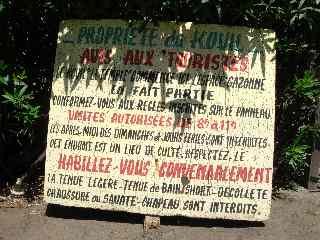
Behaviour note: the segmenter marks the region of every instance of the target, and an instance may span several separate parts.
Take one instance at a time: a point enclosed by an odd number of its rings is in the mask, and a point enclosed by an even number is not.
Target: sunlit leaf
[[[301,9],[301,8],[305,2],[307,0],[300,0],[300,2],[298,6],[299,9]]]

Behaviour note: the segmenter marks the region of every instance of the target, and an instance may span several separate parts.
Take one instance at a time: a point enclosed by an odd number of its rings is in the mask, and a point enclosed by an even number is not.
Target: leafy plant
[[[10,75],[11,74],[5,74],[5,76],[0,76],[0,85],[5,89],[0,100],[3,104],[7,104],[9,107],[9,118],[13,118],[17,120],[25,128],[30,128],[34,122],[39,118],[39,112],[40,106],[34,106],[31,102],[33,98],[32,93],[27,91],[29,86],[24,82],[27,78],[24,68],[21,72],[14,72]],[[3,73],[8,67],[8,65],[2,64],[1,63],[0,68]]]
[[[296,1],[298,0],[294,0],[290,1],[290,3],[293,8],[291,11],[292,16],[290,20],[290,25],[297,24],[306,23],[311,31],[313,29],[315,24],[317,24],[312,16],[313,13],[319,14],[320,12],[320,8],[318,8],[319,6],[320,1],[318,0],[313,1],[313,5],[309,3],[305,0]]]
[[[288,166],[290,171],[293,173],[297,174],[299,176],[303,175],[305,169],[308,165],[307,161],[308,153],[310,150],[310,146],[306,145],[290,145],[284,150],[285,154],[285,158],[287,161]]]
[[[25,157],[28,150],[28,146],[31,146],[33,138],[33,124],[40,118],[40,106],[34,103],[34,95],[32,90],[28,86],[28,78],[24,69],[14,68],[2,62],[0,65],[0,147],[0,182],[5,178],[14,181],[14,177],[19,175],[27,169],[28,162]]]
[[[318,106],[320,97],[320,81],[309,71],[305,71],[302,78],[294,78],[290,85],[287,88],[285,92],[285,100],[283,104],[284,114],[283,122],[287,123],[285,124],[288,136],[288,141],[282,152],[282,159],[280,163],[280,171],[279,175],[286,175],[289,179],[294,180],[302,184],[306,182],[310,157],[315,142],[320,140],[320,128],[318,124],[316,124],[315,119],[316,110]]]
[[[311,101],[314,107],[317,104],[320,96],[320,83],[319,79],[315,78],[314,74],[310,71],[306,71],[304,74],[303,78],[295,80],[293,88],[296,93],[297,96],[300,96],[306,99]]]

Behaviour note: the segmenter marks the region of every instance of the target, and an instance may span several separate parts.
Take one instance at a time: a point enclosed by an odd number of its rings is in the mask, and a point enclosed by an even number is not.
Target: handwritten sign
[[[273,47],[275,35],[273,31],[214,25],[196,25],[192,23],[162,23],[158,26],[124,22],[120,20],[102,20],[96,21],[72,20],[61,23],[58,38],[49,118],[46,171],[45,199],[48,203],[113,210],[164,216],[180,215],[199,218],[219,218],[261,221],[267,219],[270,213],[274,143],[275,85],[275,53]]]

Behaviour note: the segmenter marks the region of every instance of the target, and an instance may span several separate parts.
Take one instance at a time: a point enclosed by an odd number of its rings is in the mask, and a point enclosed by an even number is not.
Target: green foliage
[[[3,90],[2,99],[0,97],[0,102],[7,105],[9,109],[7,113],[8,119],[18,121],[21,125],[21,129],[25,129],[30,128],[35,121],[39,118],[39,114],[40,106],[34,105],[32,102],[33,99],[32,92],[28,92],[28,86],[26,82],[25,82],[27,78],[25,69],[19,72],[14,72],[11,74],[4,74],[5,70],[9,67],[5,64],[0,64],[0,69],[2,73],[0,76],[0,86]]]
[[[306,23],[311,31],[317,23],[317,22],[314,21],[313,14],[316,13],[320,13],[319,3],[320,3],[318,0],[314,1],[311,3],[305,0],[299,0],[301,1],[293,0],[290,3],[292,8],[291,10],[291,14],[290,25],[297,24],[301,24]]]
[[[311,152],[312,152],[314,143],[320,140],[320,128],[315,122],[315,114],[317,107],[320,102],[320,80],[315,77],[314,74],[306,70],[302,78],[295,77],[286,90],[283,104],[284,116],[283,120],[286,125],[286,133],[292,138],[287,138],[287,142],[283,148],[280,167],[280,173],[290,179],[292,179],[303,184],[306,180]]]
[[[27,148],[32,144],[34,137],[34,131],[33,126],[40,117],[40,105],[34,101],[34,93],[30,87],[29,88],[31,82],[26,75],[26,70],[22,68],[16,67],[15,68],[8,64],[0,63],[0,147],[0,183],[3,178],[14,181],[14,177],[24,172],[27,167],[28,163],[26,159],[26,152],[32,150]]]
[[[315,78],[314,74],[310,71],[306,71],[304,74],[303,78],[299,79],[295,79],[293,87],[293,89],[295,92],[296,96],[300,96],[300,97],[304,98],[304,101],[308,101],[310,108],[310,102],[314,108],[317,104],[320,96],[320,83],[319,79]]]
[[[30,162],[29,158],[30,154],[38,151],[32,148],[35,138],[34,124],[40,119],[40,104],[35,101],[35,96],[34,92],[30,86],[32,86],[32,82],[28,77],[25,69],[11,64],[6,64],[0,60],[0,188],[10,182],[15,182],[15,178],[21,176],[29,168]]]
[[[288,170],[298,176],[303,176],[305,168],[308,167],[307,161],[308,153],[310,150],[310,146],[306,145],[291,145],[284,149],[285,154],[285,158],[287,162],[289,168]]]

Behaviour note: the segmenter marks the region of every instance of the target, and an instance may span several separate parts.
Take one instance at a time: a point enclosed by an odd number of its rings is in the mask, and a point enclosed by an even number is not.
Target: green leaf
[[[19,74],[18,73],[17,77],[19,80],[23,80],[27,78],[26,73],[26,71],[24,70]]]
[[[25,93],[28,86],[27,85],[23,87],[22,87],[19,92],[19,97],[22,97],[24,93]]]
[[[306,17],[306,13],[301,13],[299,14],[298,15],[299,20],[300,19],[304,19]]]
[[[7,92],[4,92],[6,93],[1,96],[4,97],[6,99],[8,99],[3,102],[12,102],[14,99],[13,95]]]
[[[298,6],[299,9],[301,9],[301,8],[305,2],[307,0],[301,0]]]
[[[313,11],[319,13],[320,13],[320,9],[311,7],[306,7],[300,10],[304,11],[308,11],[306,10]]]
[[[4,76],[0,76],[0,83],[6,85],[8,85],[9,81],[9,77],[7,74],[6,76],[2,77]]]

